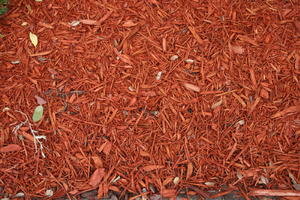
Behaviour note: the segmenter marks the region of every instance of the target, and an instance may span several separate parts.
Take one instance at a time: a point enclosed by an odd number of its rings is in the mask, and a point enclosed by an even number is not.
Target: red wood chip
[[[38,104],[41,105],[48,103],[44,100],[44,99],[37,95],[35,95],[35,97],[37,101]]]
[[[142,168],[146,171],[150,171],[164,168],[164,166],[162,165],[149,165]]]
[[[106,143],[103,149],[103,153],[106,153],[104,154],[109,155],[110,152],[112,147],[112,143],[110,142],[106,142]]]
[[[16,144],[10,144],[6,146],[0,148],[0,152],[3,153],[11,152],[18,151],[19,151],[23,148]]]
[[[237,54],[243,54],[244,52],[244,48],[240,46],[236,45],[230,45],[229,47],[231,51]]]
[[[164,189],[161,191],[161,195],[166,198],[171,198],[176,196],[176,189]]]
[[[97,25],[98,23],[96,20],[84,19],[79,21],[81,22],[81,23],[89,25]]]
[[[198,86],[188,83],[184,83],[184,87],[189,90],[197,92],[200,92],[200,88]]]
[[[100,168],[96,169],[90,178],[89,183],[91,186],[95,187],[99,185],[105,174],[105,169],[103,168]]]

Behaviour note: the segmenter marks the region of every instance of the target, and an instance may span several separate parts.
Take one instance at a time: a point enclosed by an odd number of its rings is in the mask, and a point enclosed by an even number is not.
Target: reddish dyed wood
[[[174,197],[181,189],[193,188],[196,193],[209,197],[203,190],[211,188],[220,189],[223,184],[243,189],[242,194],[246,197],[250,187],[276,189],[279,184],[291,189],[300,178],[299,143],[300,132],[299,111],[300,78],[299,5],[292,1],[171,1],[96,1],[79,2],[71,1],[19,1],[10,0],[10,11],[0,19],[1,34],[0,51],[1,76],[0,97],[1,112],[0,161],[1,179],[5,192],[14,193],[23,191],[26,195],[44,197],[46,189],[55,188],[59,196],[64,192],[77,195],[84,191],[98,189],[100,198],[110,190],[124,193],[128,191],[141,196],[145,188],[149,193],[154,189],[166,196]],[[33,109],[39,104],[44,104],[44,117],[37,123],[32,122]],[[46,158],[42,157],[35,136],[47,136],[42,145]],[[34,47],[28,36],[30,31],[38,37],[38,46]]]

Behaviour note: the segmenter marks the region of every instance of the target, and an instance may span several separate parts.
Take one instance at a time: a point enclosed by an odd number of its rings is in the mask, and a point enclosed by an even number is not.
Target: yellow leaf
[[[30,31],[29,36],[30,40],[32,44],[36,47],[38,43],[38,37],[34,34],[31,32]]]

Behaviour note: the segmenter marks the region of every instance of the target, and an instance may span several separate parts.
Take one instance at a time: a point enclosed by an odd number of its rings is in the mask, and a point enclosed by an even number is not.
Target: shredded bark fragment
[[[6,153],[10,152],[19,151],[22,149],[19,145],[14,144],[10,144],[6,146],[0,148],[0,153]]]
[[[255,189],[251,191],[250,191],[249,195],[252,196],[289,196],[300,197],[300,193],[299,191],[287,190],[269,190],[259,189]]]
[[[184,86],[189,90],[197,92],[200,92],[200,88],[198,86],[188,83],[184,83]]]

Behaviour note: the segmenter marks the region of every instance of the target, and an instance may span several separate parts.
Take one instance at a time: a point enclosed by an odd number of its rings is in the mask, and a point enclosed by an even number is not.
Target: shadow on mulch
[[[204,198],[198,195],[190,196],[189,196],[185,194],[181,194],[176,197],[176,200],[245,200],[245,198],[241,197],[238,192],[233,192],[228,194],[221,197],[213,198]],[[97,195],[97,190],[93,190],[82,194],[78,197],[73,199],[74,200],[98,200]],[[121,198],[119,198],[117,194],[111,193],[106,197],[101,199],[102,200],[118,200],[120,199],[124,200],[128,200],[132,198],[134,196],[127,194]],[[137,200],[148,200],[146,199],[155,200],[169,200],[169,198],[165,198],[158,194],[153,194],[153,195],[145,197],[138,197],[134,199]],[[278,197],[251,197],[251,200],[280,200],[280,198]],[[68,200],[70,199],[66,196],[54,200]],[[213,190],[212,192],[208,192],[212,195],[216,194]]]

